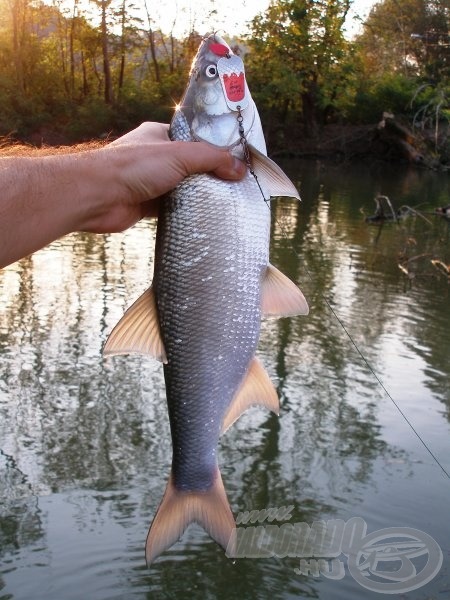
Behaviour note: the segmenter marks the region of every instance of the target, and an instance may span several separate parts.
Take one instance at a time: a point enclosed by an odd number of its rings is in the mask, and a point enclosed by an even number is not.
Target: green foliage
[[[198,41],[191,36],[183,43],[166,39],[159,32],[156,37],[156,53],[152,60],[149,49],[149,34],[140,28],[142,24],[133,14],[133,7],[125,0],[98,0],[99,14],[105,20],[96,27],[81,13],[80,4],[75,0],[72,9],[63,3],[49,6],[40,0],[0,0],[0,135],[14,134],[19,138],[24,138],[35,132],[50,131],[63,132],[69,142],[110,133],[119,134],[135,126],[144,120],[169,120],[176,100],[180,98],[183,89],[190,60],[189,45]]]
[[[415,110],[413,121],[414,126],[423,130],[427,128],[434,130],[434,146],[435,152],[438,152],[440,145],[447,146],[447,132],[450,121],[450,83],[446,81],[435,86],[428,84],[421,85],[415,92],[411,105]],[[439,135],[443,128],[445,134]]]
[[[448,1],[440,0],[384,0],[374,5],[364,24],[364,31],[355,41],[359,65],[359,82],[354,106],[350,113],[350,119],[362,122],[377,122],[385,111],[405,117],[414,125],[420,121],[422,125],[435,127],[445,115],[445,100],[449,94],[442,91],[448,89],[450,74],[450,12]]]
[[[246,40],[251,52],[246,59],[255,94],[263,111],[268,109],[281,125],[286,124],[292,114],[302,112],[304,130],[307,135],[315,136],[318,125],[326,120],[327,111],[334,107],[340,91],[346,87],[349,72],[346,58],[349,48],[342,32],[349,5],[348,0],[332,0],[312,3],[307,0],[280,0],[270,4],[266,12],[253,20],[250,37]]]
[[[265,12],[255,17],[243,46],[248,81],[261,114],[269,144],[280,147],[299,138],[314,138],[327,123],[378,123],[384,111],[408,117],[417,127],[433,128],[436,147],[440,144],[449,118],[450,42],[450,11],[447,0],[382,0],[375,4],[365,24],[363,33],[351,42],[344,37],[345,20],[352,0],[272,0]],[[125,132],[145,120],[168,121],[183,92],[192,58],[202,37],[194,31],[181,41],[149,27],[153,20],[149,13],[147,27],[137,18],[132,0],[96,0],[97,21],[88,20],[80,0],[53,0],[52,6],[42,0],[0,0],[0,135],[14,134],[20,138],[49,131],[60,133],[69,141]]]
[[[67,131],[70,138],[76,140],[99,137],[107,134],[111,131],[114,120],[114,116],[112,107],[105,104],[102,98],[94,98],[77,108],[73,117],[67,125]]]
[[[366,75],[379,77],[388,72],[392,72],[414,77],[424,76],[435,82],[450,75],[450,9],[447,0],[385,0],[374,5],[364,25],[364,31],[356,40],[364,62]]]
[[[375,123],[381,120],[383,112],[388,112],[397,116],[411,114],[410,102],[414,93],[415,85],[414,80],[405,76],[393,73],[386,73],[378,78],[364,79],[360,80],[359,88],[356,93],[353,109],[351,108],[349,116],[352,121],[362,123]]]

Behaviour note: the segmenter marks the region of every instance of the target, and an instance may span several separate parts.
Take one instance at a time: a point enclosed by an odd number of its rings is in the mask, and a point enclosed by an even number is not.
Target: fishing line
[[[342,328],[352,345],[363,362],[370,372],[385,394],[389,399],[428,453],[439,467],[445,476],[450,480],[450,474],[445,468],[414,426],[407,416],[385,386],[368,360],[358,346],[356,342],[344,323],[323,292],[319,292],[321,297],[334,317]],[[274,215],[274,221],[280,228],[282,234],[288,243],[290,249],[301,262],[301,257],[293,245],[281,221]],[[274,214],[270,205],[270,200],[266,199],[257,177],[254,171],[250,169],[251,173],[255,179],[264,200],[270,211]],[[313,276],[305,264],[303,262],[303,267],[312,283],[315,283]]]
[[[341,327],[359,356],[385,394],[389,399],[425,449],[442,471],[447,478],[450,479],[450,474],[445,468],[437,457],[422,437],[404,412],[385,386],[373,367],[358,346],[356,342],[326,296],[321,291],[320,295],[326,304],[330,311]],[[240,140],[243,149],[244,159],[252,176],[254,177],[265,203],[273,215],[270,203],[270,198],[266,198],[257,176],[252,166],[248,144],[245,133],[243,123],[243,118],[240,105],[237,106],[237,118]],[[301,258],[288,236],[282,223],[281,223],[274,214],[274,219],[279,227],[291,250],[301,262]],[[307,267],[303,265],[306,272],[311,282],[315,283],[313,276]]]

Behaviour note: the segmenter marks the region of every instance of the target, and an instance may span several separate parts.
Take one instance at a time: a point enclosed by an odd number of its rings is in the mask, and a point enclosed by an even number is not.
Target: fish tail
[[[163,552],[178,540],[190,523],[197,522],[219,544],[226,550],[234,542],[232,536],[235,529],[235,523],[224,488],[219,468],[217,467],[214,482],[207,491],[180,491],[175,487],[172,473],[170,476],[164,496],[149,529],[146,542],[146,561],[148,566]]]

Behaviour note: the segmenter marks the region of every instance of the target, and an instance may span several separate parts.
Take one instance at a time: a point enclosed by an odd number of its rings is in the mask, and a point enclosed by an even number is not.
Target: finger
[[[157,217],[158,215],[160,205],[164,197],[160,197],[158,198],[146,201],[140,204],[141,218],[146,217]]]
[[[246,172],[246,167],[244,163],[235,157],[227,150],[222,150],[203,142],[172,142],[177,157],[183,170],[185,176],[197,173],[206,172],[213,172],[220,178],[232,180],[238,180],[243,178]]]
[[[169,125],[155,122],[143,122],[140,126],[111,143],[110,146],[114,146],[128,144],[142,144],[164,142],[169,141],[168,130],[169,132]]]
[[[156,122],[143,122],[135,131],[142,137],[142,141],[151,142],[149,141],[156,142],[160,141],[163,142],[167,142],[169,139],[169,124],[167,124]]]
[[[232,158],[231,164],[221,165],[212,171],[216,175],[220,178],[228,180],[240,180],[245,176],[247,169],[246,165],[240,160],[230,154],[231,160]]]

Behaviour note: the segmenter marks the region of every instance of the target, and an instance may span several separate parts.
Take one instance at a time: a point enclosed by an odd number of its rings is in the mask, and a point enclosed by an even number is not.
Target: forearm
[[[108,175],[112,168],[106,164],[101,151],[95,150],[76,154],[30,157],[17,157],[0,159],[0,268],[41,248],[52,241],[70,232],[82,229],[89,216],[89,211],[95,211],[97,200],[108,193]],[[112,182],[109,190],[113,193]]]
[[[146,123],[111,144],[94,150],[49,156],[0,158],[0,268],[39,249],[66,234],[75,231],[106,233],[122,231],[131,226],[144,216],[156,214],[157,200],[181,182],[184,177],[195,173],[210,172],[219,177],[231,180],[241,180],[248,168],[229,152],[202,142],[171,142],[168,137],[168,126],[157,123]]]

